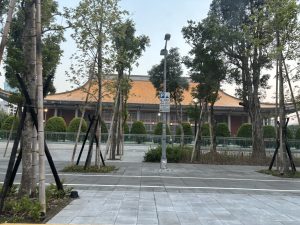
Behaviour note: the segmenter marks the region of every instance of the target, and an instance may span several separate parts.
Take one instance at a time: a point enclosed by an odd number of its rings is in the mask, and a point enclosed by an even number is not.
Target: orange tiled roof
[[[129,94],[128,103],[131,104],[160,104],[159,99],[156,95],[156,91],[152,83],[148,80],[133,80],[131,83],[132,87]],[[45,100],[55,101],[59,101],[80,102],[80,101],[84,102],[86,98],[88,86],[90,85],[88,81],[86,84],[79,88],[75,89],[71,91],[59,93],[47,96]],[[215,106],[226,107],[237,107],[241,108],[242,106],[239,105],[240,99],[233,97],[222,91],[219,91],[219,98],[215,104]],[[195,83],[191,83],[188,91],[184,91],[184,97],[182,105],[188,105],[194,102],[191,94],[192,87],[194,87],[197,85]],[[96,97],[98,93],[97,90],[97,86],[95,82],[91,87],[91,91],[93,95],[89,97],[89,101],[96,101]],[[106,94],[103,98],[103,102],[113,102],[113,94]],[[265,108],[274,107],[274,104],[261,104]]]

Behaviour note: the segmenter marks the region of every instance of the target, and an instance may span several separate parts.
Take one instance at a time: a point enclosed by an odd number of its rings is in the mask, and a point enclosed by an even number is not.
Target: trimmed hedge
[[[183,128],[184,132],[184,144],[191,143],[193,139],[193,134],[192,129],[190,123],[182,123]],[[181,136],[181,131],[180,126],[177,126],[176,129],[176,133],[175,142],[180,143],[180,138],[181,140],[180,134]]]
[[[263,127],[263,132],[264,138],[276,138],[276,131],[275,127],[270,125],[267,125]]]
[[[201,128],[201,132],[203,137],[207,137],[210,136],[209,125],[210,124],[206,123],[204,124],[203,124]]]
[[[227,124],[225,123],[218,123],[216,127],[216,136],[219,137],[230,137],[230,132]]]
[[[67,126],[65,121],[63,117],[52,117],[48,119],[46,123],[45,130],[45,131],[54,132],[66,132],[66,130]]]
[[[9,116],[5,119],[4,120],[1,127],[2,130],[11,130],[12,125],[14,120],[15,120],[15,121],[14,125],[13,130],[17,130],[17,129],[19,125],[19,118],[17,118],[19,117]]]
[[[77,132],[79,127],[81,118],[80,117],[76,117],[71,120],[67,129],[68,132]],[[87,124],[85,120],[83,119],[81,128],[81,132],[86,132],[87,130]]]
[[[193,134],[192,129],[190,123],[182,123],[183,128],[184,132],[184,135],[187,136],[192,136]],[[181,131],[180,126],[177,126],[176,129],[176,135],[181,135]]]
[[[161,122],[160,122],[156,124],[154,131],[154,135],[162,135],[162,127],[163,123]],[[166,134],[169,135],[170,135],[170,130],[168,124],[166,127]]]
[[[145,141],[145,137],[144,137],[141,135],[146,135],[146,129],[143,122],[141,121],[135,121],[132,125],[131,130],[131,134],[137,134],[136,138],[135,136],[135,141],[139,144]]]
[[[243,123],[245,124],[242,124],[239,128],[237,132],[237,137],[241,137],[250,138],[252,137],[252,125],[248,123]]]

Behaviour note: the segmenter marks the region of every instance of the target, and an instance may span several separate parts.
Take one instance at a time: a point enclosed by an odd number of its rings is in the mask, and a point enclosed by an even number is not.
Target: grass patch
[[[297,170],[294,174],[292,171],[289,171],[289,172],[285,174],[281,174],[278,170],[261,170],[257,171],[257,172],[269,175],[285,178],[300,178],[300,172],[298,171]]]
[[[84,166],[75,165],[71,165],[63,168],[62,172],[72,172],[89,173],[109,173],[117,170],[118,169],[114,166],[102,166],[99,168],[96,166],[90,166],[85,169],[84,170]]]
[[[19,186],[15,185],[12,187],[8,195],[5,200],[3,214],[0,219],[0,223],[45,223],[49,220],[55,215],[63,208],[73,200],[69,197],[72,189],[67,187],[64,191],[57,190],[55,185],[52,184],[46,188],[46,218],[41,218],[40,213],[41,207],[39,201],[36,197],[27,197],[29,196],[19,197],[18,194],[18,190]],[[2,185],[0,187],[2,190]]]

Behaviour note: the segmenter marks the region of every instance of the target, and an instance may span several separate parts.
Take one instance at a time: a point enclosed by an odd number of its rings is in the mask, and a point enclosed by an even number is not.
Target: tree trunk
[[[198,128],[196,132],[194,144],[191,157],[191,162],[193,162],[195,151],[197,151],[197,156],[199,151],[200,153],[201,148],[200,141],[199,143],[199,138],[201,139],[202,135],[201,137],[201,127],[202,123],[201,123],[203,115],[203,112],[205,107],[205,103],[204,102],[200,103],[202,102],[198,103],[200,104],[200,110],[198,123],[198,125],[199,123]],[[197,158],[198,160],[198,157]]]
[[[23,45],[25,61],[24,79],[29,93],[30,98],[32,99],[33,105],[35,104],[36,86],[36,52],[35,43],[36,45],[35,36],[35,6],[34,1],[27,0],[25,3],[25,24],[23,36],[24,43]],[[22,166],[22,172],[21,183],[19,191],[20,196],[28,196],[31,194],[32,172],[32,136],[33,124],[31,116],[29,112],[27,112],[24,125],[23,136],[23,143]]]
[[[211,103],[210,107],[209,116],[209,120],[210,142],[210,151],[212,154],[213,159],[214,161],[214,157],[217,151],[216,150],[216,122],[214,112],[214,104]]]
[[[283,67],[283,61],[281,52],[279,53],[278,54],[278,66],[279,72],[278,70],[279,86],[279,115],[280,119],[279,132],[280,145],[279,150],[279,161],[280,173],[284,174],[288,172],[289,171],[289,167],[287,162],[286,141],[286,132],[284,132],[285,128],[286,118],[285,112],[284,95],[284,88]],[[279,32],[278,31],[276,33],[277,45],[278,49],[281,45]]]
[[[44,116],[43,93],[43,78],[42,55],[42,39],[41,34],[42,30],[41,17],[41,0],[36,0],[37,11],[36,16],[37,18],[36,29],[37,57],[37,93],[38,99],[37,103],[38,107],[38,135],[39,157],[39,200],[41,207],[41,213],[44,214],[46,213],[46,205],[45,182],[45,148],[44,125],[43,120],[44,122]]]

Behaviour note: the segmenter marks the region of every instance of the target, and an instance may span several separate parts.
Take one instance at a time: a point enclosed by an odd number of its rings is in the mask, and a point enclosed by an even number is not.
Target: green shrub
[[[68,132],[77,132],[79,127],[81,118],[80,117],[76,117],[71,120],[67,129]],[[81,132],[86,132],[87,130],[87,124],[85,120],[83,119],[81,128]]]
[[[183,128],[184,132],[184,135],[188,136],[192,136],[193,134],[192,129],[190,123],[182,123]],[[180,126],[177,126],[176,129],[176,135],[181,135],[181,131]]]
[[[10,130],[12,126],[14,119],[15,121],[13,129],[16,130],[17,130],[17,129],[19,125],[19,118],[17,117],[12,116],[8,116],[3,122],[3,123],[1,127],[2,130]]]
[[[66,123],[63,117],[52,117],[48,119],[46,123],[45,130],[45,131],[54,132],[66,132]]]
[[[230,137],[230,132],[227,124],[225,123],[218,123],[216,127],[216,136],[219,137]]]
[[[129,127],[127,123],[125,123],[124,126],[124,134],[129,134],[130,132]]]
[[[293,139],[294,138],[293,133],[290,128],[287,127],[287,132],[286,130],[287,134],[287,138],[289,139]]]
[[[158,143],[161,142],[162,128],[163,123],[162,122],[158,122],[160,123],[157,123],[154,129],[153,134],[161,137],[154,137],[153,140],[154,143]],[[170,130],[168,124],[166,127],[166,135],[170,135]],[[167,140],[168,144],[170,142],[170,138],[168,137],[167,136]]]
[[[210,124],[206,123],[202,125],[201,129],[201,133],[203,137],[207,137],[210,136],[209,125]]]
[[[3,123],[8,116],[9,118],[9,115],[7,113],[2,110],[0,110],[0,128],[1,128]]]
[[[146,129],[142,121],[135,121],[132,125],[131,130],[131,134],[136,134],[137,136],[135,137],[135,141],[139,144],[145,141]]]
[[[274,126],[266,125],[268,126],[264,126],[263,128],[263,132],[264,138],[276,138],[276,131]]]
[[[65,120],[61,117],[52,117],[47,120],[45,127],[46,134],[46,138],[47,140],[58,141],[65,141],[66,137],[66,124]],[[51,132],[61,132],[59,133],[53,133]]]
[[[190,123],[182,123],[183,128],[184,132],[184,144],[191,143],[193,138],[193,134],[192,129]],[[180,142],[180,138],[179,136],[181,135],[181,131],[180,126],[177,126],[176,129],[176,133],[175,142],[179,143]]]
[[[162,127],[163,123],[161,122],[160,122],[156,124],[154,131],[154,135],[162,135]],[[166,134],[169,135],[170,135],[170,130],[168,124],[166,127]]]
[[[237,137],[241,137],[250,138],[252,137],[252,125],[248,123],[243,123],[245,124],[242,124],[239,128],[237,132]]]
[[[177,163],[183,161],[187,161],[185,160],[190,159],[191,152],[191,148],[183,148],[185,149],[181,150],[180,146],[170,147],[172,146],[167,146],[166,150],[166,154],[168,162],[173,163]],[[149,149],[149,151],[145,153],[144,160],[146,162],[160,162],[161,156],[161,146],[158,146],[158,147],[151,149]]]
[[[299,141],[300,137],[300,128],[298,128],[295,133],[295,139],[298,139]]]

